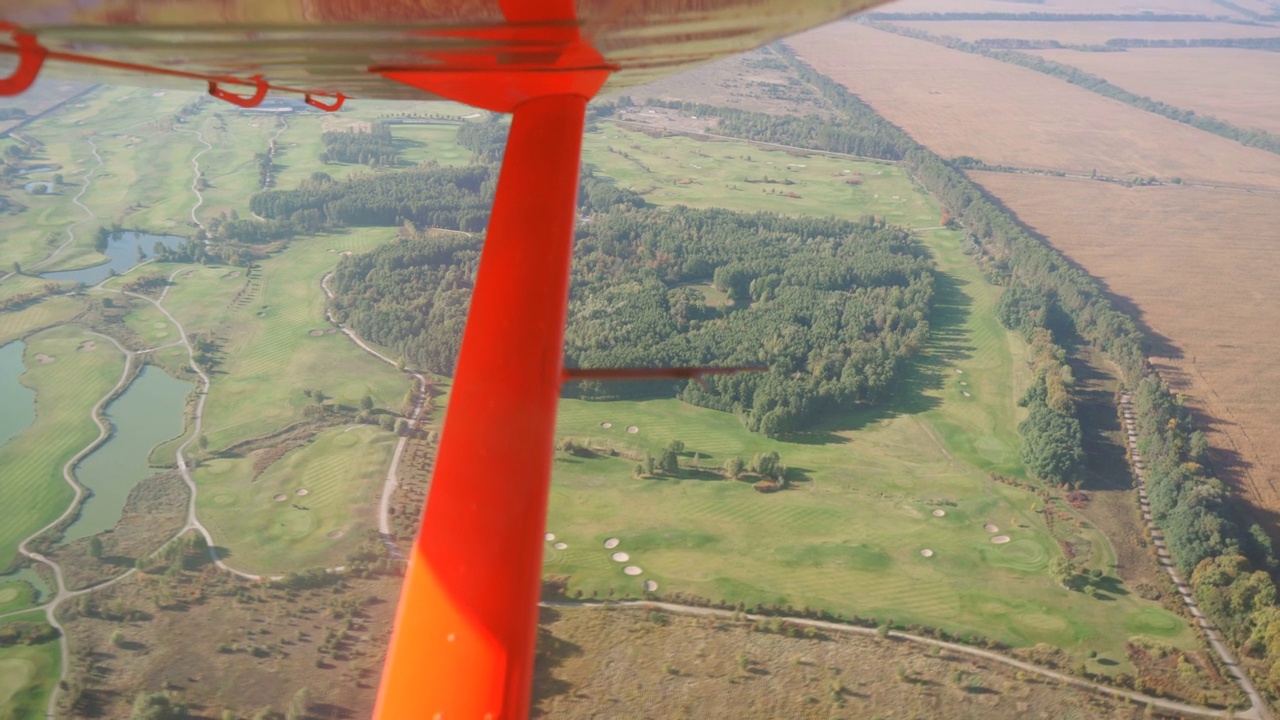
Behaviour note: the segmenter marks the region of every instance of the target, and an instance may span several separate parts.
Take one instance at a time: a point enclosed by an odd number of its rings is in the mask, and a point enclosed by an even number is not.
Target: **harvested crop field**
[[[1280,157],[1231,141],[1129,106],[1035,71],[852,23],[836,23],[795,37],[787,42],[818,71],[836,79],[922,143],[945,157],[969,155],[988,163],[1089,174],[1093,170],[1108,176],[1174,178],[1213,184],[1280,189]]]
[[[1280,449],[1268,440],[1280,433],[1280,340],[1280,281],[1273,269],[1280,265],[1280,248],[1274,241],[1280,222],[1280,199],[1273,195],[1174,187],[1124,187],[1109,183],[1051,177],[979,172],[970,176],[1018,214],[1019,218],[1108,286],[1112,292],[1132,302],[1146,327],[1169,342],[1154,344],[1153,362],[1179,391],[1186,392],[1200,411],[1215,452],[1215,469],[1240,490],[1255,508],[1280,509]]]
[[[1054,22],[980,20],[976,21],[894,21],[894,24],[936,35],[947,35],[970,41],[1001,38],[1032,40],[1051,40],[1066,44],[1102,44],[1108,40],[1120,38],[1152,40],[1171,40],[1275,37],[1280,34],[1280,28],[1263,26],[1208,22],[1138,22],[1134,21]]]
[[[1280,53],[1264,52],[1234,48],[1184,48],[1180,49],[1133,49],[1119,53],[1094,53],[1065,50],[1043,51],[1035,53],[1048,59],[1074,66],[1107,79],[1120,87],[1178,107],[1214,116],[1241,127],[1254,128],[1280,133]],[[1280,34],[1280,28],[1272,28],[1273,33]]]
[[[793,76],[772,52],[761,50],[720,60],[646,84],[621,90],[618,94],[631,97],[639,102],[649,99],[692,101],[773,114],[829,114],[829,108],[819,95],[806,85],[792,83]]]

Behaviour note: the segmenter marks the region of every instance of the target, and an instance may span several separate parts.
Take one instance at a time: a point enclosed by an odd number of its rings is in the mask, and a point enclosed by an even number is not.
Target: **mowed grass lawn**
[[[211,530],[216,544],[230,550],[227,560],[238,569],[259,573],[278,573],[316,567],[330,567],[343,564],[346,556],[360,544],[364,531],[377,527],[377,508],[383,481],[399,437],[369,425],[327,430],[302,448],[294,450],[272,465],[256,481],[252,477],[252,458],[211,460],[199,466],[194,477],[200,489],[197,508],[201,520]]]
[[[249,279],[242,268],[195,266],[177,276],[164,304],[190,333],[211,333],[219,339],[221,361],[211,376],[212,383],[205,409],[204,425],[210,449],[221,449],[237,441],[268,433],[303,418],[303,410],[311,401],[302,390],[318,388],[341,404],[357,406],[363,396],[371,395],[377,407],[398,410],[411,384],[407,376],[364,352],[325,321],[321,278],[338,264],[341,252],[364,252],[390,240],[396,231],[386,228],[372,228],[294,240],[288,249],[262,262]],[[233,301],[237,292],[243,292],[241,303]],[[166,275],[173,269],[159,266]]]
[[[27,370],[19,380],[36,391],[36,417],[32,425],[0,447],[0,467],[3,471],[0,487],[0,508],[4,509],[5,522],[0,523],[0,568],[8,567],[15,558],[19,542],[63,513],[74,494],[62,478],[62,468],[69,459],[97,436],[98,431],[89,411],[120,380],[124,367],[124,358],[114,346],[100,337],[88,334],[79,327],[64,325],[32,335],[27,340],[24,362]],[[85,341],[95,341],[94,350],[84,351],[79,349]],[[52,358],[51,363],[36,360],[37,353]]]
[[[916,191],[909,177],[895,166],[820,155],[798,156],[740,141],[706,142],[678,135],[657,139],[612,123],[599,123],[598,130],[584,135],[583,159],[622,187],[638,191],[651,203],[666,205],[681,204],[697,208],[716,207],[742,211],[770,211],[784,214],[852,217],[870,213],[907,228],[937,226],[938,215],[928,198]],[[746,181],[763,181],[766,177],[778,184]],[[848,181],[862,181],[858,186]]]
[[[1048,563],[1062,553],[1037,512],[1035,495],[990,480],[989,472],[1025,478],[1016,427],[1024,412],[1015,402],[1029,383],[1024,342],[1000,326],[992,311],[1000,290],[987,284],[961,248],[960,233],[936,229],[921,234],[939,270],[931,342],[905,378],[892,407],[853,410],[781,442],[746,432],[734,416],[669,400],[634,402],[561,401],[558,434],[655,454],[673,438],[686,442],[685,466],[699,453],[703,467],[713,467],[736,455],[749,461],[755,453],[774,450],[804,479],[787,491],[770,495],[689,470],[679,479],[635,479],[634,460],[557,456],[547,528],[567,549],[546,545],[545,572],[570,575],[569,590],[604,596],[640,595],[645,580],[658,582],[658,593],[686,592],[717,600],[814,607],[844,614],[939,626],[953,632],[991,637],[1019,647],[1045,641],[1083,659],[1089,649],[1118,664],[1092,668],[1104,672],[1131,671],[1122,646],[1130,636],[1142,633],[1179,646],[1193,647],[1197,639],[1183,620],[1121,588],[1097,599],[1062,589],[1047,576]],[[1110,544],[1088,525],[1081,533],[1094,546],[1093,563],[1118,587]],[[897,168],[874,165],[884,171],[882,182],[917,197],[903,204],[909,208],[928,207]],[[843,215],[882,214],[879,203],[809,206],[810,212]],[[912,225],[936,226],[936,209],[915,216]],[[642,567],[642,576],[624,575],[625,564]],[[722,144],[707,143],[697,149],[715,155]],[[616,550],[630,554],[627,563],[609,559]],[[602,547],[608,537],[621,540],[615,551]],[[708,198],[708,205],[732,206],[732,191],[725,202]],[[1008,544],[991,543],[994,535],[1008,535]]]
[[[57,679],[60,668],[59,643],[55,640],[31,646],[21,644],[7,647],[0,647],[0,720],[24,720],[28,718],[43,717],[50,692]],[[44,622],[43,613],[9,617],[5,622],[23,621],[32,622]]]

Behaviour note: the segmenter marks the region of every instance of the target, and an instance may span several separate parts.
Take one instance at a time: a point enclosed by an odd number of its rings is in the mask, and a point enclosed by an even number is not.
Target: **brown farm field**
[[[957,12],[1008,13],[1030,13],[1089,14],[1097,13],[1118,14],[1133,14],[1147,12],[1162,14],[1200,14],[1212,17],[1220,16],[1243,17],[1209,0],[1048,0],[1032,3],[1019,3],[1006,0],[902,0],[875,9],[884,12],[907,13]]]
[[[1215,468],[1242,492],[1266,527],[1276,527],[1270,514],[1280,510],[1280,450],[1272,440],[1280,431],[1280,338],[1274,331],[1280,324],[1280,246],[1275,241],[1280,223],[1280,202],[1272,195],[1178,187],[1134,187],[1085,180],[999,173],[977,172],[970,176],[1014,211],[1020,219],[1121,297],[1127,299],[1154,337],[1167,339],[1152,347],[1152,361],[1178,390],[1186,393],[1199,411],[1215,451]]]
[[[1186,48],[1182,49],[1133,49],[1117,53],[1095,53],[1066,50],[1041,51],[1036,53],[1048,59],[1070,65],[1100,76],[1125,89],[1179,107],[1214,116],[1241,127],[1254,128],[1280,133],[1280,53],[1264,52],[1231,48]]]
[[[1210,22],[1143,22],[1133,21],[1051,22],[982,20],[978,21],[895,21],[894,24],[936,35],[947,35],[970,41],[985,39],[1006,38],[1033,40],[1052,40],[1067,44],[1100,44],[1111,39],[1121,38],[1153,40],[1247,38],[1280,36],[1280,27],[1276,27]]]
[[[1175,178],[1216,185],[1280,189],[1280,157],[1227,140],[1104,97],[1035,71],[852,23],[836,23],[789,39],[788,44],[816,69],[842,83],[923,144],[945,157],[970,155],[988,163],[1089,174],[1093,170],[1108,176]]]

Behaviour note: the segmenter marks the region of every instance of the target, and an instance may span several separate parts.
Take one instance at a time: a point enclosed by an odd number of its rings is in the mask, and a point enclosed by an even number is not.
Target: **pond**
[[[25,342],[15,341],[0,347],[0,409],[0,446],[30,426],[35,418],[35,391],[21,384],[18,379],[25,371],[23,356],[25,349]]]
[[[64,542],[69,542],[112,529],[120,518],[128,495],[136,484],[158,472],[146,462],[153,447],[183,434],[185,399],[193,387],[191,383],[173,378],[157,367],[148,364],[123,393],[109,403],[104,414],[115,429],[110,438],[74,467],[76,479],[93,493],[84,503],[78,518],[66,531]]]
[[[52,193],[54,189],[54,183],[47,181],[35,181],[24,184],[23,189],[32,194],[45,194]],[[43,193],[36,188],[40,188],[43,187]]]
[[[171,250],[176,250],[184,242],[184,238],[126,231],[111,236],[104,254],[109,258],[107,262],[82,269],[42,273],[40,277],[52,280],[79,282],[89,285],[94,285],[109,277],[112,271],[120,273],[133,267],[142,260],[153,256],[152,250],[158,241]],[[139,258],[140,248],[145,257]]]

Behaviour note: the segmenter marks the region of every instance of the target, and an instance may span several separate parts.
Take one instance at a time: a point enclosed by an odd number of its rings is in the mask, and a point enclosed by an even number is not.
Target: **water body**
[[[23,186],[25,191],[35,194],[36,192],[36,188],[43,186],[46,193],[52,193],[54,189],[53,183],[48,181],[35,181],[27,183]]]
[[[191,383],[175,379],[156,366],[147,365],[123,393],[106,406],[105,415],[114,427],[114,434],[73,469],[77,480],[93,492],[85,502],[79,518],[66,530],[65,543],[112,529],[120,518],[128,495],[136,484],[157,472],[147,464],[148,455],[155,446],[183,433],[185,398],[193,387]]]
[[[120,273],[140,263],[138,251],[141,247],[146,259],[153,256],[152,250],[157,241],[174,251],[184,242],[183,238],[127,231],[112,236],[104,253],[109,259],[107,262],[81,269],[43,273],[40,277],[54,280],[80,282],[93,286],[110,276],[112,270]]]
[[[0,409],[0,446],[30,426],[35,418],[35,391],[21,384],[18,379],[25,371],[23,356],[25,349],[25,342],[15,341],[0,347]]]

